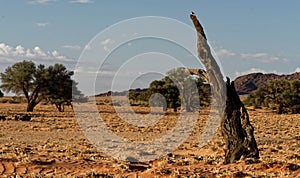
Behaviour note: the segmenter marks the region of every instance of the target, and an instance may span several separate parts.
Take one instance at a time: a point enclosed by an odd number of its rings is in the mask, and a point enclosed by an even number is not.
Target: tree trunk
[[[28,102],[27,107],[27,112],[33,112],[34,108],[36,105],[34,102]]]
[[[278,113],[276,114],[283,114],[283,106],[280,102],[277,106],[276,112]]]
[[[29,95],[27,91],[23,88],[23,91],[26,97],[28,103],[27,108],[27,112],[31,112],[35,109],[33,108],[41,101],[38,98],[40,90],[40,86],[37,86],[33,91],[29,97]]]
[[[63,104],[61,103],[57,104],[55,104],[55,105],[59,112],[63,112],[64,110]]]
[[[208,80],[212,87],[212,94],[214,99],[216,103],[212,104],[213,109],[218,110],[219,117],[216,117],[216,119],[221,118],[221,129],[222,135],[226,144],[225,151],[225,164],[232,163],[243,158],[248,158],[250,157],[258,159],[259,157],[259,153],[256,142],[254,136],[254,129],[250,123],[249,118],[247,111],[236,92],[233,81],[231,84],[229,78],[227,78],[226,86],[224,81],[219,67],[212,54],[209,46],[207,42],[207,39],[202,26],[195,15],[191,14],[190,17],[194,25],[197,32],[198,42],[197,41],[198,55],[199,59],[205,67],[207,72]],[[226,97],[226,103],[224,101]]]
[[[173,111],[176,112],[177,112],[177,106],[175,104],[173,107]]]
[[[221,131],[224,138],[226,148],[225,151],[225,163],[234,163],[234,162],[244,158],[252,158],[259,159],[259,153],[254,135],[253,136],[254,129],[249,120],[249,116],[246,109],[242,103],[237,93],[233,82],[230,83],[230,79],[227,78],[226,86],[227,92],[225,112],[224,117],[221,123]]]

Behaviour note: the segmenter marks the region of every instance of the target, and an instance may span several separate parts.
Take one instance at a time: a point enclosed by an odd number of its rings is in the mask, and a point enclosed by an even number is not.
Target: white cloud
[[[270,54],[266,53],[252,53],[254,54],[249,53],[247,54],[242,54],[239,56],[243,59],[252,59],[265,63],[269,63],[278,61],[282,62],[286,62],[289,61],[285,58],[283,58],[276,56],[274,56]]]
[[[40,47],[36,46],[32,51],[34,55],[38,56],[43,57],[47,56],[45,52],[42,51]]]
[[[300,72],[300,67],[299,67],[297,68],[296,68],[295,72]]]
[[[264,74],[268,73],[272,73],[279,74],[278,71],[274,70],[267,71],[262,69],[256,68],[251,68],[251,69],[244,71],[239,72],[235,72],[235,75],[238,76],[245,75],[253,73],[264,73]]]
[[[73,3],[79,3],[83,4],[90,3],[94,3],[94,1],[90,0],[72,0],[68,2]]]
[[[62,48],[74,50],[81,50],[81,47],[78,45],[63,45]]]
[[[101,42],[101,46],[102,45],[104,50],[108,52],[111,50],[111,48],[110,50],[111,45],[115,43],[116,42],[109,38]]]
[[[37,46],[32,49],[27,49],[20,45],[19,45],[15,47],[10,46],[4,43],[0,43],[0,63],[12,63],[17,62],[21,60],[45,61],[50,62],[74,62],[75,60],[62,55],[59,52],[55,51],[46,51],[42,50],[39,46]]]
[[[220,57],[230,57],[238,59],[244,59],[255,60],[259,62],[266,63],[278,62],[282,62],[284,63],[289,61],[288,59],[281,57],[273,55],[266,53],[261,52],[259,53],[241,53],[241,54],[233,52],[227,49],[221,49],[217,51],[216,50],[216,54]]]
[[[17,54],[20,55],[24,55],[25,53],[25,48],[20,45],[18,45],[15,49]]]
[[[3,43],[0,43],[0,56],[1,54],[5,54],[9,53],[12,49],[13,48]]]
[[[34,24],[36,25],[34,26],[41,27],[45,27],[49,25],[49,23],[45,22],[39,22]]]
[[[216,51],[216,54],[221,57],[236,56],[236,53],[234,53],[226,49],[222,49],[218,51]]]
[[[28,3],[35,4],[43,4],[41,5],[49,4],[51,2],[57,1],[55,0],[31,0],[27,2],[30,2]]]
[[[252,54],[241,54],[241,57],[244,58],[262,58],[268,56],[268,54],[266,53],[256,53]]]

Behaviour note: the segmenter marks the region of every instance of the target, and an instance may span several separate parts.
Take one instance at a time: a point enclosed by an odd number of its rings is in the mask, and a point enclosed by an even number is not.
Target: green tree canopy
[[[269,108],[276,109],[278,114],[280,114],[289,112],[296,113],[300,113],[300,81],[298,80],[291,81],[283,80],[272,80],[261,87],[254,93],[248,96],[245,101],[244,101],[246,105],[248,105],[256,107],[265,107]]]
[[[167,76],[172,80],[174,84],[178,89],[180,93],[181,103],[185,108],[186,111],[189,112],[193,111],[193,107],[198,107],[200,106],[199,91],[197,85],[203,84],[201,78],[192,76],[189,71],[186,68],[182,67],[178,67],[180,68],[173,69],[167,72]]]
[[[210,85],[204,83],[203,79],[190,75],[189,71],[185,68],[181,67],[179,68],[173,69],[167,72],[167,76],[160,80],[156,80],[151,83],[148,89],[146,97],[147,102],[151,96],[157,93],[161,95],[165,98],[165,102],[161,101],[161,97],[158,95],[155,96],[159,98],[156,100],[151,100],[159,102],[158,104],[165,104],[163,109],[169,108],[173,108],[175,112],[181,104],[187,112],[193,111],[194,108],[198,108],[200,103],[200,105],[208,105],[210,101]]]
[[[41,92],[45,86],[45,82],[44,78],[46,71],[44,65],[40,65],[36,67],[36,65],[31,61],[23,61],[21,62],[16,63],[12,66],[7,68],[4,73],[1,73],[0,75],[2,82],[1,88],[6,92],[12,92],[18,95],[23,94],[24,94],[28,104],[27,106],[27,110],[28,112],[33,111],[34,107],[42,100]]]
[[[83,98],[83,94],[79,91],[77,87],[77,83],[73,80],[71,78],[74,73],[73,71],[68,71],[64,65],[60,64],[56,64],[53,66],[49,66],[47,69],[47,87],[45,91],[44,92],[44,96],[50,103],[55,105],[57,109],[61,112],[64,111],[64,105],[71,105],[72,97],[73,96],[75,97],[73,98],[78,100]]]
[[[178,89],[175,85],[173,81],[167,76],[161,80],[156,80],[152,82],[151,83],[148,90],[148,96],[155,95],[153,94],[158,94],[162,95],[165,99],[165,102],[160,100],[161,99],[156,100],[155,98],[151,101],[153,102],[160,102],[158,103],[153,103],[153,105],[163,105],[164,111],[168,108],[166,107],[173,108],[175,112],[176,110],[177,112],[177,107],[180,106],[180,93]]]
[[[71,101],[72,97],[72,87],[80,96],[81,94],[76,87],[76,83],[71,79],[73,72],[69,71],[61,64],[56,64],[47,68],[41,64],[37,66],[31,61],[25,61],[16,63],[10,67],[7,68],[4,73],[1,73],[0,75],[2,82],[1,88],[6,92],[12,92],[18,95],[23,94],[27,101],[27,111],[29,112],[33,111],[34,107],[38,104],[43,100],[47,100],[56,105],[57,108],[61,111],[63,110],[61,106],[66,102]]]

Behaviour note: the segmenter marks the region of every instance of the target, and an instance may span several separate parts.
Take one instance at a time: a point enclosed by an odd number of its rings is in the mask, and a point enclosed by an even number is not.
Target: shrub
[[[291,81],[281,80],[274,80],[269,82],[261,87],[254,93],[250,95],[244,100],[244,104],[250,106],[254,106],[254,108],[258,108],[265,107],[272,109],[276,109],[277,113],[279,114],[288,113],[290,112],[294,114],[296,113],[300,113],[300,81],[298,80]]]
[[[8,103],[13,104],[20,104],[22,102],[17,100],[12,99],[8,101],[10,102]]]

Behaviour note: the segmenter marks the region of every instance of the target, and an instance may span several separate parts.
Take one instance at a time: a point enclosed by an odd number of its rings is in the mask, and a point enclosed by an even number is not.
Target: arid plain
[[[2,116],[6,116],[6,120],[0,122],[0,177],[300,177],[300,114],[288,115],[278,115],[269,110],[256,109],[248,108],[251,121],[255,129],[255,135],[260,153],[260,161],[249,159],[226,165],[223,164],[224,144],[218,131],[212,141],[204,147],[199,147],[198,139],[209,116],[209,109],[201,109],[197,123],[188,139],[173,152],[156,160],[140,163],[122,161],[114,159],[90,143],[84,135],[72,109],[68,106],[65,112],[58,112],[53,105],[38,105],[33,113],[28,113],[32,117],[30,122],[15,120],[15,116],[25,114],[26,103],[13,104],[8,103],[0,103],[0,112]],[[134,141],[142,141],[154,139],[165,134],[176,124],[179,114],[169,110],[159,122],[149,127],[137,127],[124,122],[116,113],[111,101],[106,98],[98,98],[97,105],[100,114],[109,129],[116,133],[120,137]],[[137,114],[145,115],[149,112],[149,108],[143,107],[132,107]]]

